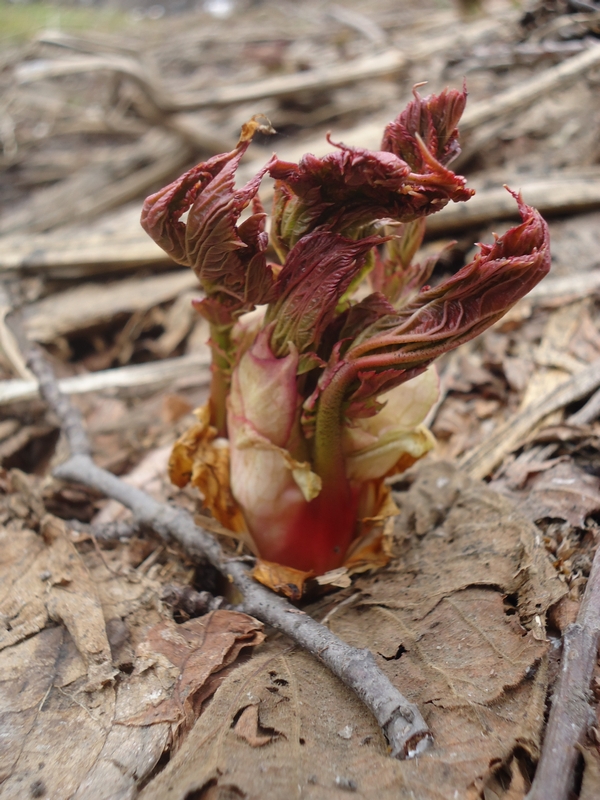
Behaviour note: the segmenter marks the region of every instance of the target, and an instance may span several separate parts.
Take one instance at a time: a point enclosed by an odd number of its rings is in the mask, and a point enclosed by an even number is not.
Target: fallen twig
[[[600,63],[600,46],[592,44],[588,49],[534,76],[528,80],[520,82],[501,93],[495,95],[488,100],[480,101],[472,106],[464,114],[461,121],[461,134],[477,131],[489,122],[500,120],[507,125],[511,115],[530,105],[541,97],[565,87],[580,76]]]
[[[571,425],[588,425],[597,420],[600,415],[600,390],[597,390],[588,400],[585,405],[567,419],[567,423]]]
[[[532,787],[525,800],[566,800],[571,796],[575,770],[580,754],[579,748],[595,718],[595,714],[590,705],[591,696],[590,685],[600,643],[600,547],[595,556],[583,599],[576,622],[568,626],[563,637],[563,651],[560,676],[553,698],[541,756]]]
[[[417,707],[405,698],[379,669],[371,652],[353,647],[342,641],[324,626],[253,580],[244,564],[239,560],[228,558],[215,538],[196,525],[188,512],[156,501],[143,491],[131,486],[95,464],[90,455],[90,445],[79,414],[59,388],[52,370],[38,349],[30,348],[28,352],[28,365],[38,378],[41,394],[58,417],[72,454],[68,460],[54,470],[56,478],[85,484],[98,490],[130,509],[137,525],[150,527],[166,539],[173,537],[192,555],[207,560],[235,584],[243,596],[242,609],[284,633],[322,662],[354,692],[372,712],[389,741],[392,755],[398,758],[412,757],[428,748],[432,740],[431,733]]]
[[[527,472],[527,465],[534,463],[540,463],[552,458],[561,445],[559,441],[543,444],[538,444],[522,452],[507,468],[503,466],[489,485],[493,487],[497,480],[501,483],[508,478],[509,484],[514,480],[518,486],[523,480],[523,467]],[[593,393],[589,399],[578,411],[566,418],[565,423],[572,426],[584,426],[590,424],[600,417],[600,388]]]
[[[461,133],[464,138],[461,154],[454,163],[454,168],[458,167],[497,137],[500,132],[510,124],[514,115],[543,97],[563,89],[600,63],[600,46],[592,44],[585,51],[569,58],[554,67],[549,68],[527,80],[519,83],[496,95],[487,100],[480,101],[470,107],[463,116],[461,123]]]
[[[336,4],[330,7],[327,13],[329,17],[355,30],[369,40],[374,45],[379,47],[385,45],[387,40],[386,34],[380,26],[371,17],[352,9],[345,8]]]
[[[116,282],[104,283],[85,283],[61,292],[56,292],[23,308],[23,321],[29,339],[43,343],[53,342],[58,336],[66,335],[109,322],[118,314],[131,314],[148,310],[160,304],[170,302],[186,290],[196,289],[196,295],[200,294],[196,276],[189,269],[173,271],[153,276],[135,277]]]
[[[11,233],[0,237],[0,272],[39,273],[52,278],[81,279],[98,273],[117,272],[142,266],[174,264],[162,250],[139,227],[140,208],[138,203],[119,207],[118,212],[110,212],[89,223],[69,224],[68,228],[61,227],[50,231],[25,236]]]
[[[4,213],[0,222],[0,232],[13,235],[17,231],[44,231],[80,220],[89,219],[142,195],[155,185],[162,182],[178,171],[192,155],[192,149],[184,142],[179,134],[150,128],[136,143],[110,148],[103,158],[91,163],[54,185],[39,189],[28,202]]]
[[[80,455],[90,456],[91,448],[89,439],[84,429],[80,411],[71,404],[67,396],[61,392],[51,367],[42,355],[40,350],[31,348],[27,355],[27,365],[38,379],[40,392],[48,404],[57,415],[68,442],[70,451],[73,456]]]
[[[70,395],[110,389],[127,389],[148,386],[155,388],[166,385],[183,384],[187,386],[196,386],[207,385],[210,379],[209,358],[203,353],[194,353],[184,356],[100,371],[62,379],[57,383],[61,392]],[[33,399],[38,396],[38,382],[34,380],[13,379],[0,382],[0,406]]]

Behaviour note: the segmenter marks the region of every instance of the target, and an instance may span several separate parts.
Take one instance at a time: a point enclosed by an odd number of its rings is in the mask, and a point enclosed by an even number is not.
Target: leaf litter
[[[17,470],[1,475],[0,521],[7,527],[0,570],[3,648],[2,727],[9,745],[0,752],[3,796],[136,797],[141,786],[160,797],[161,768],[172,752],[176,727],[181,747],[172,760],[186,768],[172,791],[206,800],[273,795],[314,797],[375,796],[455,797],[521,800],[528,789],[540,738],[539,714],[556,668],[555,633],[574,620],[596,545],[598,424],[574,431],[564,410],[543,421],[514,453],[507,453],[490,487],[508,481],[512,505],[454,473],[408,476],[398,498],[404,512],[396,525],[396,559],[387,570],[322,599],[311,609],[341,635],[372,647],[383,669],[423,708],[436,732],[437,749],[417,763],[391,763],[377,727],[354,698],[317,663],[272,635],[245,664],[242,657],[221,672],[225,679],[185,740],[186,716],[149,725],[115,725],[173,703],[172,682],[179,668],[159,653],[145,671],[137,653],[153,629],[176,629],[160,599],[166,582],[205,588],[204,576],[179,553],[162,549],[151,537],[104,545],[52,522],[40,531],[45,508],[87,521],[104,505],[107,522],[123,513],[82,487],[66,486],[46,478],[37,494]],[[545,294],[523,300],[504,322],[442,365],[443,400],[433,421],[438,457],[458,458],[486,438],[495,427],[598,358],[597,211],[552,221],[553,269]],[[405,78],[318,92],[294,109],[269,97],[260,103],[277,128],[307,125],[313,112],[340,130],[363,119],[367,96],[374,111],[393,100],[394,109],[413,83],[427,76],[432,90],[468,79],[471,105],[567,56],[543,54],[544,45],[582,44],[581,36],[596,36],[594,19],[573,18],[571,4],[543,3],[529,13],[530,44],[541,49],[531,62],[519,61],[516,24],[483,17],[463,26],[466,45],[439,48],[426,65],[418,57]],[[500,133],[489,148],[469,144],[485,181],[503,183],[508,166],[526,186],[530,170],[579,166],[592,173],[599,154],[591,116],[598,111],[592,76],[533,104],[521,120],[503,111]],[[147,396],[141,385],[113,397],[106,391],[79,396],[99,462],[124,474],[182,432],[190,421],[169,423],[203,402],[205,388],[189,374]],[[48,343],[60,376],[205,348],[206,333],[186,315],[182,297],[137,316],[122,315],[99,328],[77,330]],[[42,252],[49,268],[25,274],[12,287],[24,304],[55,295],[75,276],[83,286],[96,270],[73,257],[71,245],[97,234],[91,224],[55,233],[61,255],[57,263],[50,238],[7,239],[1,253]],[[55,440],[55,420],[46,418],[37,400],[10,405],[0,427],[2,466],[46,475]],[[281,15],[277,43],[244,44],[245,50],[276,45],[284,74],[321,63],[324,19],[311,20],[303,7],[300,18]],[[26,137],[40,118],[31,84],[21,110],[13,106],[19,150],[17,172],[28,171],[40,193],[46,192],[45,163],[60,164],[61,136]],[[57,94],[108,88],[117,115],[139,125],[145,102],[130,104],[131,85],[107,75],[71,76],[69,85],[45,80],[36,94],[53,99],[50,117],[72,114],[72,97],[58,109]],[[394,43],[450,30],[439,5],[399,9],[384,11],[382,28]],[[171,79],[181,65],[186,73],[214,51],[179,35],[194,36],[185,17],[162,21],[178,57],[170,64],[167,45],[148,40]],[[220,131],[218,147],[257,106],[209,111],[203,119]],[[216,32],[219,56],[238,69],[241,36],[232,17]],[[598,796],[597,738],[585,745],[581,798]],[[81,136],[64,140],[75,157],[66,170],[67,179],[96,149]],[[340,52],[366,52],[371,40],[346,28],[336,33]],[[4,205],[29,184],[14,181],[15,164],[8,158],[5,182]],[[485,61],[499,40],[508,47],[507,62],[494,66]],[[151,470],[151,492],[172,498],[174,491]],[[27,52],[53,59],[52,41],[39,40]],[[527,466],[520,460],[551,444],[557,449]],[[111,261],[101,229],[93,257]],[[56,183],[82,209],[82,198],[66,181]],[[263,18],[253,34],[258,42],[273,35]],[[72,214],[71,206],[49,198],[52,213]],[[22,375],[2,353],[3,376]],[[478,25],[485,32],[474,50],[469,43]],[[549,609],[550,645],[544,641],[545,609]],[[118,227],[108,238],[136,236]],[[140,54],[139,33],[126,43]],[[539,538],[554,563],[549,573]],[[90,196],[99,193],[94,181],[84,181]],[[86,34],[70,43],[89,48]],[[504,536],[499,520],[504,515],[509,526]],[[423,35],[410,26],[418,16]],[[41,154],[29,165],[32,146]],[[130,218],[120,209],[112,221]],[[274,70],[255,61],[253,70]],[[122,136],[117,127],[102,137]],[[492,172],[502,163],[499,182]]]
[[[89,537],[72,533],[64,521],[46,514],[41,521],[25,503],[14,504],[10,476],[6,479],[0,544],[2,548],[0,611],[0,663],[4,679],[0,692],[0,725],[4,743],[0,756],[2,798],[41,797],[116,798],[136,796],[138,783],[148,778],[162,757],[176,746],[179,737],[195,720],[205,699],[209,698],[245,648],[253,647],[262,641],[261,624],[249,616],[224,609],[177,626],[160,600],[163,583],[130,565],[126,545],[100,550],[90,544]],[[174,577],[183,583],[190,574],[184,562],[175,567]],[[11,505],[22,513],[19,519]]]
[[[513,794],[529,780],[527,771],[539,754],[548,681],[548,657],[551,646],[545,631],[545,612],[567,592],[549,562],[539,531],[501,496],[457,471],[452,465],[442,462],[422,465],[405,476],[406,489],[394,495],[402,510],[395,527],[395,559],[385,572],[359,579],[348,592],[358,593],[358,599],[342,606],[335,595],[319,601],[313,611],[318,617],[339,606],[329,619],[331,629],[352,645],[371,648],[386,675],[422,708],[436,738],[433,750],[413,761],[398,762],[389,758],[381,732],[357,700],[321,666],[283,641],[272,640],[226,679],[170,764],[141,794],[142,800],[223,797],[260,798],[268,787],[270,799],[338,797],[342,785],[358,797],[475,798],[502,773],[514,774]],[[348,739],[338,732],[352,730]]]

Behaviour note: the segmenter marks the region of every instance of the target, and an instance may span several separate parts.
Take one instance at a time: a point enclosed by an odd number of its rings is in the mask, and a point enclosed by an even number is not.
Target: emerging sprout
[[[481,249],[473,261],[436,287],[425,286],[434,263],[412,264],[425,232],[425,218],[450,202],[466,201],[473,193],[447,165],[459,151],[456,127],[467,100],[465,91],[446,90],[422,99],[417,93],[401,115],[386,127],[379,152],[333,144],[335,151],[321,159],[307,154],[297,165],[274,157],[243,188],[235,189],[235,173],[259,123],[250,121],[234,151],[211,158],[146,200],[142,216],[144,229],[176,262],[194,268],[206,296],[195,307],[210,322],[213,378],[208,408],[199,412],[199,423],[176,444],[171,463],[171,478],[180,486],[191,480],[201,489],[206,505],[224,526],[249,535],[250,544],[262,559],[318,575],[343,565],[349,549],[374,520],[385,516],[385,477],[407,468],[431,448],[434,440],[422,423],[438,395],[433,359],[486,330],[547,273],[550,264],[548,228],[539,213],[514,194],[523,222]],[[268,263],[265,213],[256,194],[266,174],[276,179],[270,241],[281,263]],[[359,284],[371,286],[357,301],[352,294]],[[384,223],[393,223],[394,235],[384,235]],[[251,204],[251,213],[240,223],[242,212]]]

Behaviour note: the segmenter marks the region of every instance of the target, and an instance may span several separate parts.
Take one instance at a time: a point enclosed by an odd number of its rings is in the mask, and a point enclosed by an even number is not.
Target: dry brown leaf
[[[10,522],[2,531],[1,612],[6,625],[0,657],[0,669],[4,677],[0,687],[0,727],[4,742],[0,758],[2,798],[41,797],[106,800],[126,800],[151,771],[169,745],[171,734],[169,724],[131,730],[113,726],[114,716],[126,716],[138,712],[153,686],[132,684],[124,674],[116,686],[110,679],[117,671],[112,668],[111,648],[118,663],[131,661],[126,652],[137,631],[158,620],[156,587],[147,578],[135,576],[135,581],[118,572],[119,551],[100,553],[93,548],[84,556],[74,548],[61,520],[47,519],[44,529],[46,541],[31,531],[20,530]]]
[[[526,388],[528,381],[533,369],[533,365],[532,361],[522,357],[512,356],[505,356],[502,361],[502,368],[507,381],[512,389],[518,392],[522,392]]]
[[[594,475],[586,473],[571,460],[557,459],[545,465],[532,462],[527,470],[533,472],[537,469],[537,474],[530,474],[520,491],[513,490],[503,483],[499,483],[499,490],[506,494],[516,502],[521,512],[532,521],[548,518],[565,520],[571,526],[583,528],[588,517],[600,510],[600,480]],[[509,468],[508,476],[510,480],[511,472]]]
[[[4,744],[0,754],[1,796],[16,800],[27,796],[104,800],[129,800],[173,743],[173,732],[184,733],[183,717],[192,723],[202,702],[234,668],[241,648],[262,642],[261,624],[246,615],[225,611],[179,626],[160,617],[160,584],[132,567],[127,544],[102,551],[89,538],[76,548],[63,521],[48,516],[43,522],[43,537],[25,528],[22,518],[9,519],[11,502],[2,502],[5,525],[0,531],[3,558],[0,564],[0,666],[4,679],[0,687],[0,727]],[[174,696],[180,709],[178,720],[126,726],[117,723],[146,716],[150,707]],[[185,581],[188,569],[171,564],[154,564],[164,576]],[[23,501],[14,508],[28,518],[28,504],[19,493],[6,497]],[[123,668],[117,682],[112,680],[118,673],[113,664]]]
[[[339,605],[327,624],[340,636],[358,647],[369,647],[390,679],[423,710],[435,736],[435,748],[417,760],[398,762],[388,757],[386,744],[373,718],[351,693],[307,653],[289,650],[285,642],[273,641],[225,680],[167,768],[144,789],[140,800],[183,800],[190,797],[237,797],[249,800],[287,800],[292,797],[314,800],[339,798],[342,791],[371,800],[480,798],[482,791],[494,792],[500,767],[507,764],[512,800],[522,793],[523,781],[519,766],[511,761],[516,748],[530,761],[538,757],[547,688],[547,642],[543,641],[544,613],[565,591],[552,569],[535,527],[512,509],[508,501],[444,464],[427,464],[405,476],[409,490],[395,496],[403,511],[396,525],[396,547],[402,551],[387,570],[357,581],[362,591],[353,604]],[[276,730],[280,735],[257,747],[235,729],[244,715],[253,736]]]
[[[227,674],[224,670],[235,662],[242,650],[247,647],[255,647],[263,642],[262,623],[242,613],[224,610],[217,610],[199,618],[192,619],[179,625],[169,620],[165,620],[152,628],[137,653],[142,665],[138,670],[144,672],[154,665],[160,682],[164,687],[170,682],[171,686],[168,695],[133,717],[119,720],[120,724],[143,726],[166,722],[173,723],[175,731],[180,735],[188,730],[199,715],[203,702],[212,695]]]
[[[274,591],[283,595],[295,601],[299,600],[302,596],[304,591],[306,582],[315,576],[313,572],[306,572],[258,558],[255,566],[252,571],[252,577],[257,581],[268,587]]]
[[[4,549],[11,572],[10,579],[4,583],[5,590],[0,605],[0,615],[6,622],[0,636],[0,648],[8,647],[43,629],[50,620],[63,623],[72,637],[87,667],[89,690],[95,689],[112,680],[116,672],[113,668],[110,647],[106,633],[101,603],[95,586],[75,547],[68,538],[65,524],[59,519],[48,517],[44,525],[44,537],[49,547],[43,547],[42,540],[37,541],[23,531],[25,541],[14,541],[10,536]],[[30,559],[22,571],[18,565],[20,559]],[[24,545],[24,554],[17,553]]]
[[[264,655],[257,656],[241,667],[220,687],[207,710],[190,733],[184,745],[167,767],[141,794],[140,800],[174,800],[195,792],[202,798],[211,785],[218,785],[223,793],[214,796],[277,800],[300,797],[315,800],[341,797],[340,788],[358,787],[357,797],[372,796],[363,793],[369,786],[384,789],[389,777],[384,770],[389,761],[394,771],[398,763],[387,758],[385,744],[377,725],[361,703],[324,668],[303,652],[289,650],[282,642],[267,645]],[[240,737],[236,729],[242,714],[248,710],[249,701],[259,712],[262,729],[277,731],[280,735],[258,748],[245,737]],[[351,723],[353,729],[351,739],[341,738],[337,732]],[[382,798],[398,797],[396,788],[393,795],[384,791]]]
[[[600,755],[597,748],[586,747],[581,749],[585,764],[582,784],[579,796],[579,800],[596,800],[600,795]]]
[[[527,765],[522,763],[523,752],[518,751],[510,757],[508,763],[501,762],[497,763],[484,783],[478,781],[470,787],[467,793],[467,800],[524,800],[526,794],[531,787],[531,781],[525,773]]]
[[[169,454],[171,449],[169,445],[148,451],[142,459],[131,472],[123,477],[126,482],[149,493],[153,496],[160,496],[163,486],[166,482],[165,475]],[[95,525],[104,525],[128,517],[130,512],[115,500],[109,500],[95,516],[91,522]]]
[[[229,473],[229,448],[226,440],[218,438],[216,429],[210,425],[210,412],[207,404],[194,411],[198,421],[181,436],[174,445],[169,461],[169,477],[174,484],[181,488],[190,483],[200,491],[205,506],[223,526],[234,532],[243,532],[247,530],[243,516],[231,493]]]

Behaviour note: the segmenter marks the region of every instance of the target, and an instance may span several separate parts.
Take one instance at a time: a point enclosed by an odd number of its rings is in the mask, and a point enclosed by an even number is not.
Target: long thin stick
[[[484,125],[495,120],[507,120],[509,116],[526,107],[530,107],[537,99],[563,88],[586,72],[596,67],[600,62],[600,46],[592,44],[588,49],[534,76],[526,81],[520,82],[501,93],[487,100],[482,100],[472,106],[465,113],[461,121],[461,134],[480,129]]]
[[[244,564],[238,560],[227,558],[216,539],[195,524],[190,514],[182,509],[158,502],[144,492],[127,484],[109,472],[97,466],[91,459],[89,441],[80,416],[67,397],[61,393],[52,369],[37,348],[28,348],[28,365],[38,378],[41,394],[58,417],[72,453],[70,458],[54,470],[55,477],[85,484],[96,489],[130,509],[137,524],[150,527],[166,539],[173,537],[192,555],[207,560],[234,583],[243,595],[242,608],[248,613],[280,630],[322,662],[354,692],[372,712],[390,743],[392,756],[399,758],[410,758],[428,748],[432,741],[431,733],[417,707],[406,699],[391,683],[378,667],[370,650],[351,647],[333,634],[324,626],[253,580]]]
[[[138,389],[150,386],[154,389],[167,385],[171,387],[185,382],[186,387],[208,385],[210,381],[209,361],[204,353],[191,353],[186,355],[157,361],[134,364],[67,377],[57,381],[61,392],[68,395],[103,391],[107,389]],[[4,405],[35,399],[39,393],[38,380],[28,380],[14,379],[0,382],[0,408]]]
[[[540,759],[532,787],[525,800],[567,800],[571,795],[575,770],[580,754],[578,747],[584,740],[587,732],[594,721],[595,715],[590,705],[591,697],[590,685],[600,642],[600,547],[596,552],[584,596],[576,622],[568,626],[563,637],[563,651],[560,674],[554,695]]]

